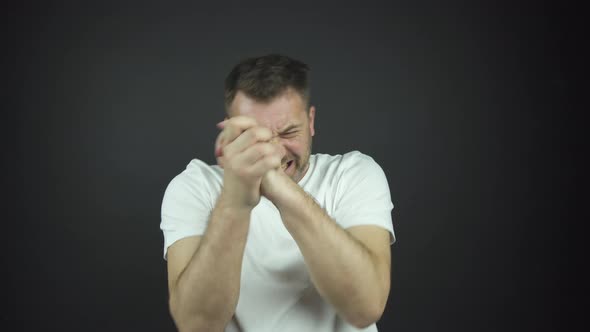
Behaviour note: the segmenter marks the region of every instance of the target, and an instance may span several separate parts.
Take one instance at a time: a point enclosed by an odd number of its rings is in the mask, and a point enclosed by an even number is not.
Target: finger
[[[273,137],[273,133],[270,129],[263,127],[257,126],[246,130],[232,142],[227,145],[223,148],[223,154],[227,156],[232,156],[259,142],[264,142],[269,140]]]
[[[234,140],[246,130],[257,125],[256,119],[246,116],[237,116],[224,121],[223,128],[220,139],[220,146],[222,147],[228,144]]]
[[[231,132],[236,130],[233,125],[228,130],[224,130],[229,122],[238,126],[237,130],[238,132],[240,127],[248,128],[252,123],[253,118],[245,116],[239,116],[232,118],[226,118],[222,121],[216,124],[216,127],[222,130],[216,139],[214,153],[216,157],[222,156],[222,149],[229,141],[233,140]]]
[[[247,170],[252,176],[261,177],[271,170],[280,168],[281,164],[281,160],[279,156],[275,154],[270,154],[272,155],[267,155],[257,161],[253,164],[249,166]]]
[[[215,142],[214,153],[216,157],[220,157],[222,156],[222,152],[221,139],[223,132],[220,132],[217,136]]]
[[[281,157],[276,154],[276,148],[271,143],[263,142],[259,142],[247,148],[243,151],[234,156],[231,160],[233,166],[241,168],[247,168],[254,164],[260,160],[268,156],[274,156]]]
[[[285,158],[287,153],[286,150],[283,145],[276,141],[272,143],[273,144],[277,150],[277,154],[281,157],[281,160],[284,160]]]
[[[222,121],[216,124],[216,125],[219,129],[223,129],[224,128],[226,123],[229,119],[225,118],[227,119],[225,119]]]
[[[225,167],[225,159],[222,157],[218,157],[217,160],[217,165],[222,169],[226,168]]]

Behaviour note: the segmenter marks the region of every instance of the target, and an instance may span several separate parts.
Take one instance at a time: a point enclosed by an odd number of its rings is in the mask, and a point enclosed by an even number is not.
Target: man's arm
[[[169,277],[170,307],[171,314],[177,326],[180,331],[222,331],[233,315],[238,301],[241,269],[244,249],[246,241],[250,217],[250,211],[236,209],[227,203],[223,196],[220,196],[210,218],[209,225],[204,235],[200,239],[194,238],[183,239],[170,246],[167,254]]]
[[[222,331],[233,315],[238,302],[242,261],[249,225],[251,210],[260,202],[260,185],[263,176],[271,169],[278,169],[281,164],[281,150],[269,142],[273,133],[267,128],[259,127],[254,119],[243,117],[237,117],[219,124],[223,130],[217,138],[215,151],[219,163],[224,169],[223,188],[210,217],[209,224],[198,246],[179,242],[177,246],[172,245],[168,251],[170,296],[170,310],[176,324],[181,331]]]
[[[377,321],[383,313],[389,292],[390,284],[390,236],[387,230],[374,226],[362,226],[352,227],[347,231],[342,228],[300,187],[280,171],[270,171],[263,181],[264,193],[278,208],[285,225],[299,246],[309,270],[311,278],[321,296],[330,303],[345,320],[358,327],[365,327]]]

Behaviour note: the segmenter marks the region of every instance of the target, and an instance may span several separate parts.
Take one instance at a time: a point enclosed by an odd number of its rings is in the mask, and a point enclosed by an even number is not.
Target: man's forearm
[[[237,210],[225,203],[221,195],[211,214],[209,224],[198,248],[185,269],[181,274],[171,295],[171,309],[173,317],[180,329],[194,330],[201,326],[206,327],[207,331],[222,330],[234,313],[239,295],[242,260],[248,231],[251,210]]]
[[[319,205],[306,193],[294,183],[293,190],[282,191],[284,195],[274,201],[278,208],[285,225],[297,243],[303,255],[309,270],[311,278],[321,296],[334,306],[344,319],[357,326],[363,326],[371,323],[378,318],[387,298],[381,276],[383,271],[378,270],[379,266],[377,259],[369,249],[345,230],[335,223]]]

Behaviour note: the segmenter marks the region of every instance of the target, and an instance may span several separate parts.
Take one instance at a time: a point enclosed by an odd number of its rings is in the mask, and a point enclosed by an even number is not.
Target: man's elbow
[[[203,322],[198,322],[196,320],[190,321],[184,322],[184,325],[176,324],[176,326],[179,332],[207,332],[216,331],[220,332],[224,330],[223,326],[219,327],[219,326],[215,328],[214,326],[210,324],[206,324]]]
[[[223,331],[225,324],[221,322],[199,316],[186,317],[182,318],[177,318],[173,316],[174,322],[179,332],[200,332]]]
[[[177,301],[171,296],[169,303],[169,311],[172,319],[178,331],[183,332],[195,331],[199,331],[199,324],[195,317],[191,317],[183,314],[181,311]]]
[[[364,310],[358,312],[347,319],[350,324],[357,328],[361,329],[366,328],[377,322],[383,314],[385,305],[378,305],[380,306],[375,305],[373,308],[368,308]]]
[[[169,310],[176,327],[179,332],[196,332],[223,331],[225,323],[219,320],[208,317],[198,314],[190,314],[182,311],[182,309],[174,299],[170,297],[169,306]]]

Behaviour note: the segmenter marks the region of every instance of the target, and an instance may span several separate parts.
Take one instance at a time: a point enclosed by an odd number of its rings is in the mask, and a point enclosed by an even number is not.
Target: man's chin
[[[293,172],[287,173],[285,174],[290,178],[296,183],[297,183],[303,178],[303,174],[304,174],[302,170],[298,168],[295,169],[291,171]]]
[[[307,167],[300,167],[299,163],[295,160],[293,160],[288,166],[286,165],[282,165],[281,169],[285,175],[286,175],[290,178],[295,182],[297,183],[302,179]]]

